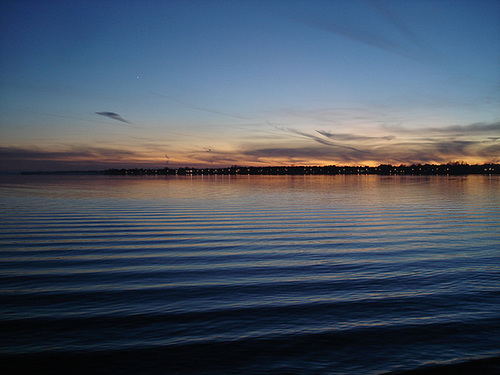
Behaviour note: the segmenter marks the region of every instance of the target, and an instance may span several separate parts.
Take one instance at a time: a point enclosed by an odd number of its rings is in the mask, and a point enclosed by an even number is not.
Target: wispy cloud
[[[291,135],[298,136],[299,141],[286,144],[282,140],[274,147],[260,147],[256,145],[244,148],[244,154],[257,162],[273,160],[292,163],[300,163],[314,160],[320,163],[347,164],[377,164],[388,163],[397,164],[430,163],[441,163],[456,160],[471,160],[496,162],[500,161],[500,137],[473,138],[466,135],[494,133],[499,128],[499,123],[475,123],[467,125],[432,129],[431,131],[441,132],[442,136],[427,137],[428,129],[419,129],[409,133],[398,128],[394,130],[402,134],[397,137],[393,135],[381,136],[369,136],[346,133],[335,133],[325,130],[316,130],[314,134],[307,131],[275,126],[275,128]],[[312,140],[319,145],[301,143],[300,138]]]
[[[180,104],[185,107],[186,107],[200,111],[214,114],[235,119],[243,120],[247,120],[247,118],[240,116],[216,110],[209,108],[202,107],[192,104],[188,103],[173,96],[166,95],[150,91],[150,94],[161,97]]]
[[[442,141],[416,142],[399,142],[376,147],[367,145],[358,151],[324,146],[288,147],[284,146],[263,148],[255,147],[244,150],[242,154],[259,163],[266,162],[273,160],[283,163],[309,163],[313,160],[322,164],[351,164],[356,165],[389,163],[396,164],[441,163],[457,160],[472,160],[496,162],[500,162],[500,142],[491,141],[487,142],[481,141],[469,141],[446,140]]]
[[[88,147],[80,145],[74,145],[61,150],[49,150],[35,147],[31,148],[15,147],[0,147],[0,158],[3,160],[24,160],[43,159],[47,160],[51,159],[55,160],[86,159],[94,159],[98,158],[103,159],[107,159],[111,158],[115,160],[122,158],[138,157],[136,152],[111,148],[95,147]]]
[[[117,167],[132,167],[136,165],[143,165],[149,161],[143,154],[134,151],[115,148],[84,146],[86,145],[67,145],[67,146],[55,148],[51,147],[44,148],[40,147],[0,147],[0,171],[32,171],[78,170],[101,169]]]
[[[333,142],[327,139],[320,137],[316,135],[301,131],[291,128],[286,128],[276,127],[276,129],[285,131],[294,134],[307,138],[311,139],[320,144],[332,147],[348,149],[355,152],[361,152],[361,151],[354,147],[349,146]]]
[[[272,126],[276,135],[263,139],[241,139],[230,144],[212,141],[197,146],[181,143],[144,142],[130,149],[122,148],[118,145],[100,147],[93,145],[75,144],[40,147],[0,147],[0,171],[27,170],[75,170],[138,167],[162,167],[167,160],[170,166],[226,166],[234,164],[247,165],[327,164],[348,165],[383,164],[444,163],[457,160],[472,162],[500,162],[500,136],[498,138],[499,122],[477,122],[469,124],[449,126],[441,128],[393,129],[395,135],[362,135],[354,133],[339,133],[328,130],[307,130],[276,126]]]
[[[425,53],[429,57],[438,57],[438,54],[426,44],[422,42],[422,40],[414,30],[410,27],[405,19],[395,13],[385,2],[378,0],[372,0],[368,2],[384,19],[390,25],[400,34],[407,44],[413,45],[413,48],[421,53]]]
[[[500,130],[500,122],[492,122],[490,123],[482,122],[473,123],[464,125],[455,125],[439,127],[433,127],[409,128],[388,126],[384,126],[385,129],[396,133],[410,133],[414,134],[416,133],[424,135],[432,133],[433,134],[441,134],[448,135],[452,134],[457,135],[462,135],[485,134],[490,133],[494,135],[498,134]]]
[[[304,147],[278,147],[262,148],[248,149],[243,151],[243,155],[252,157],[256,161],[260,163],[267,160],[272,159],[276,160],[278,163],[283,161],[291,163],[305,163],[310,162],[310,160],[336,161],[343,160],[347,162],[354,162],[357,160],[364,160],[357,155],[357,154],[344,149],[339,149],[335,150],[330,147],[314,146]]]
[[[118,114],[113,112],[109,112],[105,111],[106,112],[94,112],[97,114],[115,120],[130,124],[132,123],[128,121],[123,118]]]
[[[311,10],[305,12],[289,15],[289,17],[300,23],[319,29],[324,30],[353,41],[359,43],[401,56],[417,60],[427,59],[431,54],[430,50],[421,42],[414,31],[403,21],[378,2],[374,2],[372,10],[372,23],[367,24],[366,20],[354,13],[346,16],[341,11],[337,12],[337,8],[333,5],[329,12],[322,12]],[[358,6],[365,6],[366,3],[362,2]],[[374,27],[374,25],[379,25],[379,27]]]
[[[219,149],[209,146],[205,146],[201,147],[196,147],[195,149],[187,150],[183,156],[185,158],[193,162],[189,165],[194,164],[217,165],[224,166],[230,164],[234,164],[238,162],[237,153],[218,150]]]
[[[361,43],[394,53],[408,57],[408,51],[399,44],[379,34],[366,30],[361,29],[355,26],[333,22],[325,18],[309,16],[310,17],[303,17],[302,21],[310,25],[339,35],[347,38],[353,41]]]
[[[13,113],[25,113],[40,116],[47,116],[51,117],[75,120],[83,122],[94,123],[109,124],[126,127],[135,128],[140,128],[140,126],[134,125],[130,122],[123,119],[119,120],[119,119],[112,116],[115,115],[121,117],[115,113],[111,112],[95,112],[95,113],[105,117],[107,117],[124,123],[118,123],[106,121],[101,121],[93,119],[58,114],[56,113],[50,113],[35,111],[22,108],[24,109],[0,109],[0,111],[12,112]]]
[[[500,122],[487,123],[481,122],[477,122],[479,123],[474,123],[466,125],[458,125],[441,128],[428,128],[429,131],[446,133],[451,132],[471,134],[477,133],[500,132]]]
[[[396,136],[382,136],[378,137],[370,136],[363,136],[355,134],[341,133],[332,133],[328,131],[322,130],[316,130],[316,132],[327,138],[342,141],[373,141],[377,140],[388,141],[393,140]]]

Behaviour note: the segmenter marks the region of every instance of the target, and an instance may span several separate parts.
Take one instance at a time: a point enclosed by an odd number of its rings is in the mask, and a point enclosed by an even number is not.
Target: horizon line
[[[0,174],[9,175],[76,174],[97,175],[95,174],[116,175],[192,175],[215,174],[233,174],[244,175],[251,174],[255,175],[264,174],[303,174],[417,174],[500,174],[500,164],[495,163],[470,164],[463,162],[449,162],[444,164],[402,164],[398,165],[386,164],[380,164],[376,166],[351,166],[330,164],[326,165],[286,165],[252,166],[233,165],[225,167],[192,167],[188,166],[172,168],[168,167],[150,168],[142,168],[138,167],[130,168],[111,168],[95,170],[35,171],[0,172]]]

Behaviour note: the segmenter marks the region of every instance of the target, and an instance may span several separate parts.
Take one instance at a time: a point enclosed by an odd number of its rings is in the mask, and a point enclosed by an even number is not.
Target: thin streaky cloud
[[[357,152],[362,153],[363,151],[351,146],[342,145],[319,137],[313,134],[306,133],[295,129],[289,128],[283,128],[275,127],[279,130],[281,130],[304,137],[309,138],[319,143],[327,146],[345,149],[351,150]]]
[[[140,156],[137,152],[128,150],[122,150],[113,148],[93,147],[86,147],[79,145],[70,145],[61,150],[49,150],[37,147],[0,147],[0,156],[3,160],[22,159],[20,160],[43,159],[49,159],[64,160],[88,158],[127,158],[136,156]]]
[[[376,32],[372,29],[367,28],[363,23],[355,19],[346,19],[340,18],[333,13],[330,17],[324,14],[310,13],[306,13],[290,17],[297,22],[322,30],[324,30],[359,43],[367,45],[384,51],[415,60],[426,60],[429,54],[427,50],[418,40],[414,33],[389,13],[384,12],[383,8],[376,9],[377,13],[381,14],[386,22],[398,32],[406,42],[402,42],[386,33],[380,32]]]
[[[326,20],[309,18],[307,23],[311,25],[327,31],[329,31],[352,40],[358,42],[381,49],[382,50],[409,57],[407,52],[398,44],[380,35],[368,31],[334,23]]]
[[[99,123],[103,124],[119,126],[135,128],[140,128],[140,126],[134,125],[130,122],[122,123],[110,122],[102,121],[91,119],[87,119],[78,117],[63,115],[52,113],[47,113],[29,110],[0,109],[0,111],[4,111],[33,114],[36,115],[53,117],[69,119],[93,123]]]
[[[425,57],[426,60],[437,61],[444,61],[444,56],[441,54],[427,43],[423,43],[422,41],[414,31],[402,17],[398,17],[384,2],[377,0],[370,0],[369,2],[374,9],[393,27],[398,31],[400,35],[404,38],[411,44],[412,44],[416,53],[414,57],[419,58]]]
[[[405,38],[415,46],[422,49],[425,49],[425,47],[420,41],[417,36],[410,27],[408,27],[406,22],[401,19],[401,18],[396,16],[383,2],[371,0],[368,3],[390,24]]]
[[[193,150],[188,152],[188,157],[193,160],[200,162],[210,163],[212,165],[215,163],[219,164],[224,163],[235,163],[238,159],[234,158],[230,153],[225,152],[216,150],[210,147],[201,147],[201,150]]]
[[[445,128],[431,128],[431,131],[436,132],[459,132],[468,133],[489,132],[493,132],[500,131],[500,122],[487,123],[483,122],[479,122],[466,125],[460,125],[452,126]]]
[[[389,141],[395,139],[395,136],[382,136],[378,137],[372,136],[362,136],[354,134],[342,133],[333,133],[323,130],[316,130],[316,132],[325,137],[331,139],[342,141],[371,141],[378,140]]]
[[[94,112],[98,115],[110,118],[111,119],[123,122],[129,124],[131,124],[131,122],[125,119],[118,114],[113,112],[103,111],[105,112]]]
[[[436,134],[469,134],[489,133],[489,132],[497,134],[500,130],[500,121],[498,122],[493,122],[489,123],[485,122],[479,122],[463,125],[455,125],[440,127],[433,127],[411,128],[411,129],[400,127],[386,126],[382,127],[392,132],[399,133],[399,132],[409,134],[409,133],[416,134],[427,134],[431,133]]]
[[[454,139],[448,140],[435,140],[392,143],[375,147],[367,145],[361,146],[359,151],[345,148],[344,149],[328,147],[323,145],[304,147],[294,147],[280,146],[263,148],[256,145],[252,147],[241,147],[245,150],[241,153],[257,162],[264,160],[284,160],[292,163],[301,160],[321,160],[327,163],[341,163],[364,164],[369,163],[382,164],[386,163],[397,164],[444,163],[454,160],[459,160],[464,157],[484,159],[490,162],[498,162],[500,158],[500,143],[493,141],[489,142],[479,141],[465,141]]]
[[[248,118],[243,117],[231,114],[230,114],[220,111],[207,108],[201,107],[187,103],[172,96],[162,94],[155,92],[149,91],[149,93],[157,96],[162,97],[167,99],[178,103],[186,107],[205,112],[219,115],[235,119],[244,120],[248,120]]]

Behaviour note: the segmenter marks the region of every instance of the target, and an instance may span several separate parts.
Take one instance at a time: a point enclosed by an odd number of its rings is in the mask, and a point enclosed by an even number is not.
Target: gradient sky
[[[0,171],[99,169],[121,167],[205,166],[256,165],[361,165],[462,162],[500,162],[500,1],[473,0],[469,1],[357,1],[174,1],[158,0],[46,1],[2,0],[0,18]]]

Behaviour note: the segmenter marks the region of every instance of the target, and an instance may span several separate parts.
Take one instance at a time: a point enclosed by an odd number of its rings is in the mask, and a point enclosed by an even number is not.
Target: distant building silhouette
[[[264,167],[244,166],[234,166],[223,168],[194,168],[190,167],[153,169],[110,169],[103,172],[109,175],[179,175],[183,176],[188,175],[335,175],[339,174],[346,175],[359,175],[357,174],[372,175],[456,175],[479,174],[500,174],[500,164],[492,164],[472,165],[456,162],[438,165],[434,164],[403,165],[395,166],[388,164],[382,164],[376,167],[362,166],[337,166],[333,165],[323,166],[268,166]]]

